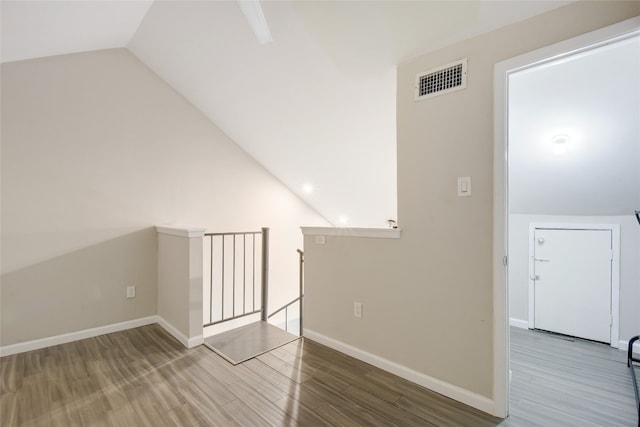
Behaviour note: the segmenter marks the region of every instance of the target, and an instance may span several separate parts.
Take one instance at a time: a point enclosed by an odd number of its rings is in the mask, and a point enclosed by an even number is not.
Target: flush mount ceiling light
[[[569,135],[563,134],[558,134],[560,135],[555,135],[552,139],[553,146],[553,150],[556,155],[562,155],[567,151],[567,147],[571,139]]]
[[[305,183],[302,188],[304,193],[306,194],[310,194],[312,193],[314,189],[313,185],[309,183]]]
[[[238,0],[237,3],[245,16],[260,44],[264,44],[272,41],[272,37],[262,9],[259,0]]]

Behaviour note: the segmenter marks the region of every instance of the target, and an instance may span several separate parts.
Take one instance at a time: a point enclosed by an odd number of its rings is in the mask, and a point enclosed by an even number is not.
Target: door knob
[[[538,275],[530,275],[530,279],[535,281],[540,279],[540,276]]]

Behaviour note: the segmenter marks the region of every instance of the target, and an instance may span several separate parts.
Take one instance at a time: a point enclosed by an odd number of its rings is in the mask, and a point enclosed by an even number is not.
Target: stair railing
[[[303,334],[304,264],[304,253],[299,248],[299,292],[296,298],[268,315],[269,271],[269,228],[262,228],[261,231],[210,233],[205,233],[205,243],[209,247],[208,272],[208,293],[207,297],[208,310],[203,327],[208,327],[259,313],[262,321],[267,321],[277,314],[284,312],[285,318],[285,331],[289,331],[289,312],[295,304],[299,303],[299,336]]]
[[[304,252],[299,249],[297,249],[299,256],[299,293],[298,297],[281,307],[269,315],[268,318],[269,319],[283,311],[285,315],[285,331],[289,332],[288,331],[288,312],[291,306],[299,302],[299,335],[302,336],[303,334],[303,309],[304,287]]]
[[[262,321],[267,319],[268,284],[269,280],[268,273],[269,255],[268,257],[269,228],[262,228],[261,231],[214,233],[205,233],[205,243],[208,238],[210,255],[209,261],[208,319],[204,319],[204,327],[210,326],[260,313]],[[260,291],[260,299],[257,292]]]

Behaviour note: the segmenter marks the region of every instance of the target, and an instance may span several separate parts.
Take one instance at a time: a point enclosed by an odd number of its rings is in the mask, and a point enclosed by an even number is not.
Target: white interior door
[[[536,228],[534,235],[534,253],[532,278],[534,282],[534,322],[535,328],[608,343],[611,343],[612,234],[610,230],[542,229]]]

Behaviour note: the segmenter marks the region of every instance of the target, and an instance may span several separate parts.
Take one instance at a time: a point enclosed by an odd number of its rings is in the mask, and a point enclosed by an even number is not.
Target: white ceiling
[[[515,213],[562,215],[631,215],[635,209],[640,209],[640,36],[517,73],[511,76],[509,82],[510,212]],[[570,139],[563,154],[556,154],[552,140],[555,135],[568,135]]]
[[[235,1],[2,1],[2,62],[107,48],[126,47],[211,119],[240,146],[327,219],[336,225],[385,226],[387,219],[396,217],[396,138],[395,120],[396,64],[412,56],[551,10],[570,2],[510,1],[262,1],[262,7],[274,42],[260,45]],[[312,184],[314,191],[306,194],[304,184]]]
[[[0,4],[1,21],[1,48],[0,55],[2,62],[16,61],[34,58],[126,46],[129,42],[153,2],[149,0],[129,1],[7,1],[3,0]]]

